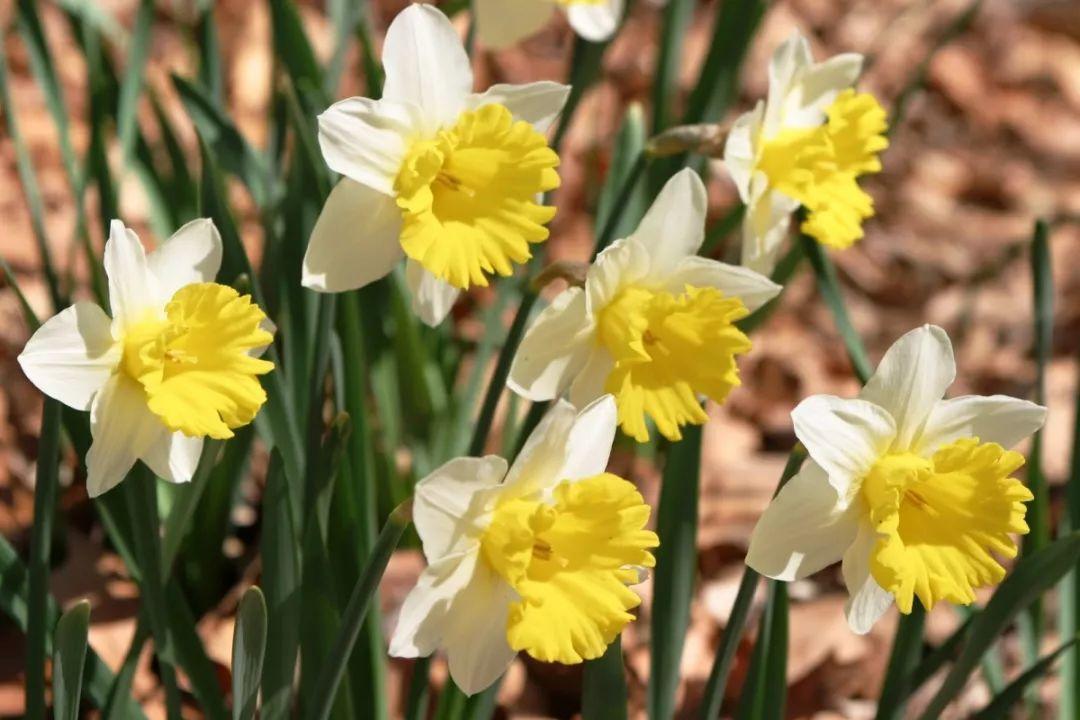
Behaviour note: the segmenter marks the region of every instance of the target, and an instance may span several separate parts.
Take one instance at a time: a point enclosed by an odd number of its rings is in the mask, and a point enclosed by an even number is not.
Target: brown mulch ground
[[[960,372],[954,393],[1030,395],[1035,377],[1028,245],[1035,217],[1051,218],[1055,286],[1054,353],[1048,372],[1045,465],[1058,513],[1069,462],[1080,332],[1080,5],[1060,0],[987,0],[971,28],[937,54],[884,159],[885,171],[866,183],[879,208],[863,243],[835,256],[855,325],[876,359],[898,335],[922,322],[940,323],[954,339]],[[755,349],[742,365],[744,384],[723,408],[713,407],[705,441],[699,546],[700,579],[682,663],[681,707],[689,713],[697,707],[739,580],[748,533],[772,492],[793,439],[788,413],[799,399],[816,392],[851,394],[858,389],[830,316],[817,299],[811,276],[804,271],[790,285],[780,311],[755,335]],[[739,112],[765,93],[767,56],[795,27],[810,35],[816,56],[851,50],[866,53],[872,62],[862,84],[890,107],[941,30],[967,5],[967,0],[778,0],[768,12],[744,69]],[[897,616],[893,612],[866,637],[853,636],[842,619],[843,588],[835,571],[792,585],[789,711],[790,717],[871,718]],[[596,179],[607,163],[614,131],[631,101],[647,102],[655,60],[658,11],[644,0],[606,56],[603,81],[588,94],[568,138],[551,249],[553,257],[587,258]],[[94,604],[91,644],[110,665],[119,665],[133,632],[138,593],[117,557],[103,550],[102,534],[80,487],[63,492],[62,501],[72,518],[65,563],[54,571],[52,590],[63,601],[85,596]],[[23,548],[32,516],[32,485],[41,400],[13,361],[28,336],[12,290],[0,287],[0,533]],[[266,142],[265,113],[270,94],[270,23],[265,3],[221,0],[217,16],[227,64],[228,97],[232,115],[252,143]],[[76,218],[50,117],[30,73],[27,52],[13,31],[7,37],[14,108],[33,155],[47,210],[47,229],[60,263],[66,262]],[[0,249],[39,311],[47,301],[10,139],[0,134]],[[580,672],[516,661],[499,696],[500,705],[514,717],[562,717],[576,702]],[[477,67],[480,83],[564,78],[572,41],[565,26],[557,24],[519,49],[484,57]],[[194,48],[176,30],[184,2],[158,10],[148,77],[193,148],[194,138],[168,82],[168,72],[192,73]],[[79,152],[87,145],[85,67],[59,11],[45,3],[46,30],[74,118],[73,134]],[[0,623],[0,718],[21,712],[21,638],[9,623]],[[647,624],[639,621],[624,636],[633,708],[640,711],[649,670]],[[229,597],[199,625],[212,657],[228,665],[236,597]],[[406,550],[393,560],[383,596],[388,628],[422,561]],[[694,79],[718,2],[703,2],[685,46],[684,87]],[[137,180],[128,175],[121,191],[124,215],[143,231],[147,213]],[[319,54],[330,54],[331,29],[315,3],[306,3],[302,13]],[[659,473],[647,462],[616,458],[654,501]],[[161,709],[161,693],[145,657],[134,691],[155,712]],[[718,171],[710,186],[716,218],[735,200],[732,185]],[[952,610],[940,607],[928,619],[929,639],[941,639],[958,623]],[[960,715],[985,703],[987,691],[976,682],[956,706]],[[136,1],[100,2],[130,28]],[[751,646],[744,642],[733,676],[731,700],[736,697]],[[260,242],[257,222],[245,223],[245,242],[256,251]],[[396,697],[407,666],[395,663],[390,674]],[[1015,641],[1003,643],[1011,672],[1017,669]],[[12,2],[0,2],[2,27],[11,28]],[[402,3],[378,2],[382,19]],[[238,191],[236,201],[250,216],[251,204]],[[1042,690],[1051,704],[1056,688],[1051,681]],[[342,95],[360,90],[347,82]],[[641,614],[649,614],[649,588]]]

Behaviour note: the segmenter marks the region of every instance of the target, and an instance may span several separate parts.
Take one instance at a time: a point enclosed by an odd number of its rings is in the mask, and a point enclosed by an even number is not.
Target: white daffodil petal
[[[162,309],[156,278],[150,272],[145,251],[137,236],[118,220],[113,220],[110,226],[110,235],[104,250],[104,266],[107,277],[114,329],[120,332],[129,325],[144,320],[148,312],[161,313]]]
[[[866,634],[894,602],[894,598],[875,581],[870,572],[870,556],[877,539],[876,533],[868,523],[861,523],[855,540],[844,555],[842,566],[842,574],[849,593],[849,598],[845,606],[845,613],[850,628],[857,634]]]
[[[443,640],[446,650],[450,674],[456,684],[467,694],[472,695],[484,690],[494,683],[510,664],[516,654],[507,641],[507,623],[510,604],[518,599],[515,591],[483,561],[477,563],[471,581],[456,596],[447,615]]]
[[[475,0],[474,7],[476,22],[477,37],[481,44],[493,49],[500,49],[509,47],[542,29],[555,11],[556,4],[548,0]]]
[[[916,445],[923,454],[931,453],[941,446],[961,438],[976,437],[983,443],[992,442],[1008,449],[1038,431],[1045,423],[1047,412],[1046,408],[1028,401],[1002,395],[989,396],[965,396],[939,402],[934,407]]]
[[[92,442],[86,456],[87,490],[90,497],[96,497],[111,489],[125,477],[139,458],[143,457],[161,436],[169,431],[148,408],[143,389],[123,372],[113,375],[95,396],[90,411]]]
[[[23,371],[33,384],[45,394],[73,408],[84,411],[89,409],[94,395],[104,386],[121,360],[122,346],[114,341],[111,331],[111,320],[100,307],[88,302],[79,302],[46,321],[32,336],[17,359]]]
[[[433,327],[439,325],[449,313],[460,294],[460,290],[431,274],[419,263],[409,258],[406,264],[406,280],[412,296],[412,308],[425,324]]]
[[[602,251],[587,271],[585,288],[586,296],[586,311],[589,317],[594,317],[626,286],[642,280],[650,273],[650,252],[642,243],[632,239],[625,239],[616,241]]]
[[[428,566],[421,574],[416,585],[407,596],[399,612],[398,619],[389,647],[389,654],[396,657],[410,658],[427,656],[434,652],[441,644],[446,623],[445,619],[455,596],[470,582],[479,556],[475,552],[445,558]]]
[[[569,403],[560,398],[549,408],[527,439],[506,475],[505,486],[511,486],[523,482],[545,484],[564,463],[566,442],[577,415],[577,410]]]
[[[775,49],[768,68],[769,85],[764,120],[764,130],[766,137],[772,137],[786,122],[787,99],[792,93],[793,88],[813,62],[808,42],[802,35],[796,32],[790,38]]]
[[[387,275],[404,255],[399,241],[402,222],[401,212],[392,198],[348,178],[342,178],[331,192],[314,226],[303,261],[302,285],[321,292],[341,292],[362,287]]]
[[[214,281],[220,269],[223,251],[221,238],[212,220],[203,218],[189,221],[155,250],[147,255],[147,265],[158,282],[157,287],[158,296],[163,304],[169,301],[176,292],[186,285]]]
[[[467,96],[472,90],[473,77],[468,57],[461,41],[447,17],[434,6],[426,4],[413,4],[404,9],[394,20],[388,29],[383,46],[383,63],[385,70],[384,99],[402,103],[409,103],[421,108],[426,126],[423,130],[427,133],[453,121],[462,111]]]
[[[606,470],[618,422],[616,403],[613,395],[604,395],[581,411],[575,419],[566,439],[563,464],[552,478],[553,484],[566,480],[580,480],[600,474]]]
[[[168,432],[159,434],[143,454],[142,459],[157,476],[172,483],[185,483],[191,481],[199,464],[204,442],[203,437],[189,437],[180,432]]]
[[[637,229],[629,238],[638,242],[647,250],[651,260],[650,275],[654,277],[666,276],[685,258],[696,254],[704,239],[704,227],[708,203],[706,188],[696,172],[688,168],[679,172],[666,183],[646,213]]]
[[[544,133],[562,111],[570,91],[570,86],[548,81],[541,81],[521,85],[503,84],[492,85],[485,93],[471,96],[469,106],[475,108],[494,103],[504,105],[517,120],[522,120],[531,124],[539,132]],[[529,4],[541,6],[545,3],[528,0]],[[505,0],[496,0],[501,3]]]
[[[465,457],[456,458],[440,466],[416,485],[414,496],[413,513],[414,524],[422,540],[424,553],[430,564],[452,554],[460,553],[476,545],[476,537],[481,530],[476,524],[484,499],[479,493],[497,487],[507,474],[507,462],[502,458],[494,455],[481,458]]]
[[[593,344],[593,322],[587,318],[585,310],[585,292],[580,288],[572,287],[557,296],[551,305],[540,314],[526,333],[514,357],[506,384],[516,393],[533,401],[550,400],[562,394],[569,386],[585,364]]]
[[[600,347],[594,347],[585,364],[571,386],[568,397],[574,407],[584,407],[604,394],[607,381],[614,368],[614,361],[607,349]]]
[[[571,26],[577,34],[583,38],[592,42],[602,42],[612,37],[618,28],[623,12],[624,0],[604,0],[598,3],[587,2],[572,3],[566,10],[567,16]]]
[[[745,267],[731,265],[707,258],[695,256],[682,259],[666,283],[666,289],[674,294],[683,293],[687,284],[696,287],[709,287],[717,289],[727,296],[739,298],[751,312],[759,308],[778,294],[783,288],[760,274]]]
[[[733,124],[724,145],[723,161],[738,191],[740,199],[747,205],[750,201],[750,185],[757,159],[757,144],[764,114],[764,102],[760,100],[753,110],[742,114]]]
[[[413,122],[405,107],[384,100],[379,101],[353,96],[335,103],[318,116],[318,139],[324,159],[332,170],[385,195],[394,196],[394,184],[407,150],[406,138],[412,133]]]
[[[925,325],[907,333],[893,344],[883,357],[875,372],[860,394],[860,398],[871,402],[888,411],[896,423],[895,449],[901,451],[909,449],[920,434],[932,411],[954,379],[956,370],[952,346],[947,334],[940,327]]]
[[[742,222],[742,242],[741,261],[742,265],[764,275],[772,274],[779,253],[790,230],[792,214],[800,205],[798,201],[770,188],[768,179],[762,172],[753,173],[750,183],[750,199]]]
[[[862,70],[863,56],[853,53],[846,53],[831,57],[824,61],[807,68],[795,86],[790,89],[786,101],[785,122],[796,127],[807,127],[819,124],[825,116],[825,112],[843,90],[854,86]]]
[[[852,492],[858,489],[857,483],[871,468],[879,456],[887,451],[895,435],[895,425],[887,412],[873,403],[857,399],[846,399],[825,395],[816,395],[803,400],[791,413],[796,436],[805,446],[809,454],[828,474],[829,480],[843,501],[849,500]]]
[[[859,525],[859,515],[855,508],[836,494],[825,471],[812,460],[784,486],[762,515],[752,533],[745,563],[759,573],[776,580],[791,581],[804,578],[840,560],[855,538]]]

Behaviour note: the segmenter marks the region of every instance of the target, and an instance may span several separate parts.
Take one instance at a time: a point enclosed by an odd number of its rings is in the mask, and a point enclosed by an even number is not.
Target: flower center
[[[166,306],[164,319],[148,319],[129,328],[123,339],[122,371],[141,384],[146,393],[149,408],[172,430],[191,436],[208,436],[221,439],[233,436],[231,429],[250,423],[267,397],[256,377],[273,370],[273,363],[252,356],[251,351],[269,344],[273,335],[260,327],[266,316],[247,296],[240,296],[234,288],[214,283],[199,283],[181,287]]]
[[[758,158],[756,169],[765,173],[771,186],[801,203],[809,211],[801,230],[827,245],[838,248],[848,247],[863,236],[861,222],[874,214],[872,198],[857,185],[859,175],[878,172],[882,169],[878,156],[889,144],[885,134],[887,127],[885,111],[873,96],[848,89],[841,93],[827,111],[827,123],[817,128],[784,130],[765,143]]]
[[[599,657],[633,616],[628,611],[640,605],[640,598],[626,586],[638,582],[637,567],[652,567],[656,561],[649,551],[660,543],[655,533],[644,529],[651,510],[631,483],[606,473],[575,482],[564,481],[554,489],[552,504],[526,499],[511,499],[499,505],[481,540],[482,557],[522,598],[510,607],[506,638],[513,649],[523,650],[538,660],[571,664]]]
[[[963,438],[940,448],[929,460],[910,453],[893,453],[880,458],[863,481],[861,491],[869,509],[870,519],[879,535],[871,557],[871,573],[880,586],[893,594],[901,611],[909,614],[916,594],[928,610],[941,599],[964,605],[975,601],[974,589],[1000,582],[1006,573],[993,554],[1012,559],[1018,551],[1010,533],[1027,533],[1024,502],[1033,498],[1029,490],[1009,475],[1024,464],[1023,456],[993,443],[980,444],[977,438]]]
[[[405,253],[437,277],[464,290],[472,284],[488,286],[486,274],[512,275],[514,263],[523,263],[532,256],[528,245],[546,240],[549,232],[543,225],[555,215],[555,208],[537,204],[538,195],[559,186],[557,154],[548,147],[546,139],[525,121],[514,121],[509,109],[499,104],[490,104],[461,114],[454,126],[440,131],[435,138],[418,140],[410,147],[395,182],[398,205],[404,214],[400,241]]]
[[[750,340],[733,323],[749,313],[740,299],[725,296],[718,289],[687,286],[682,294],[677,296],[665,291],[632,286],[624,289],[599,313],[597,341],[608,350],[615,362],[604,389],[616,396],[620,426],[624,432],[643,443],[650,438],[644,416],[650,416],[663,436],[675,441],[681,439],[680,426],[687,424],[703,424],[707,418],[698,398],[701,394],[722,403],[732,388],[740,384],[735,355],[750,350]]]

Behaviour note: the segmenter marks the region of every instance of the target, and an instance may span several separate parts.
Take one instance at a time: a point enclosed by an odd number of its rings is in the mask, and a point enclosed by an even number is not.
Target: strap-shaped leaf
[[[261,680],[263,663],[266,646],[267,624],[267,609],[265,599],[260,589],[253,586],[246,591],[239,605],[233,641],[232,658],[233,702],[232,714],[233,720],[248,720],[254,717]]]
[[[62,615],[57,623],[54,638],[54,662],[53,673],[54,717],[58,720],[76,720],[78,716],[83,674],[87,651],[90,605],[88,601],[82,600]]]
[[[1065,573],[1074,567],[1080,554],[1080,531],[1059,539],[1019,562],[1011,574],[999,587],[985,607],[973,620],[967,642],[939,690],[921,716],[921,720],[931,720],[940,716],[944,709],[963,687],[982,656],[1019,613],[1061,579]]]

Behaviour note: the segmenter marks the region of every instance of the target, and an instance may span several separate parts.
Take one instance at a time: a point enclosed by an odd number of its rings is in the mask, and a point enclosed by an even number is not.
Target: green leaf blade
[[[46,397],[44,405],[34,496],[34,520],[31,531],[26,667],[26,712],[28,719],[43,718],[45,713],[45,662],[47,654],[48,612],[47,596],[52,550],[53,523],[56,509],[60,447],[61,405],[58,401]]]
[[[998,588],[984,609],[975,617],[963,650],[938,691],[921,716],[921,720],[931,720],[938,717],[948,704],[960,691],[984,654],[1018,614],[1062,578],[1075,564],[1080,554],[1080,532],[1074,532],[1070,535],[1059,539],[1041,550],[1021,560],[1010,575]]]
[[[697,532],[702,430],[700,426],[685,427],[683,439],[670,447],[664,469],[660,498],[657,511],[657,533],[661,542],[655,553],[656,561],[651,622],[652,651],[648,696],[649,717],[655,720],[672,717],[675,710],[675,696],[679,680],[679,671],[697,568],[696,536]]]
[[[265,599],[260,589],[253,586],[248,589],[242,598],[238,609],[232,651],[233,701],[232,716],[233,720],[249,720],[254,717],[260,684],[267,637],[267,608]]]
[[[54,668],[53,681],[54,703],[54,717],[60,720],[74,720],[78,719],[83,676],[87,652],[90,605],[88,601],[82,600],[61,616],[56,626],[54,644]]]

